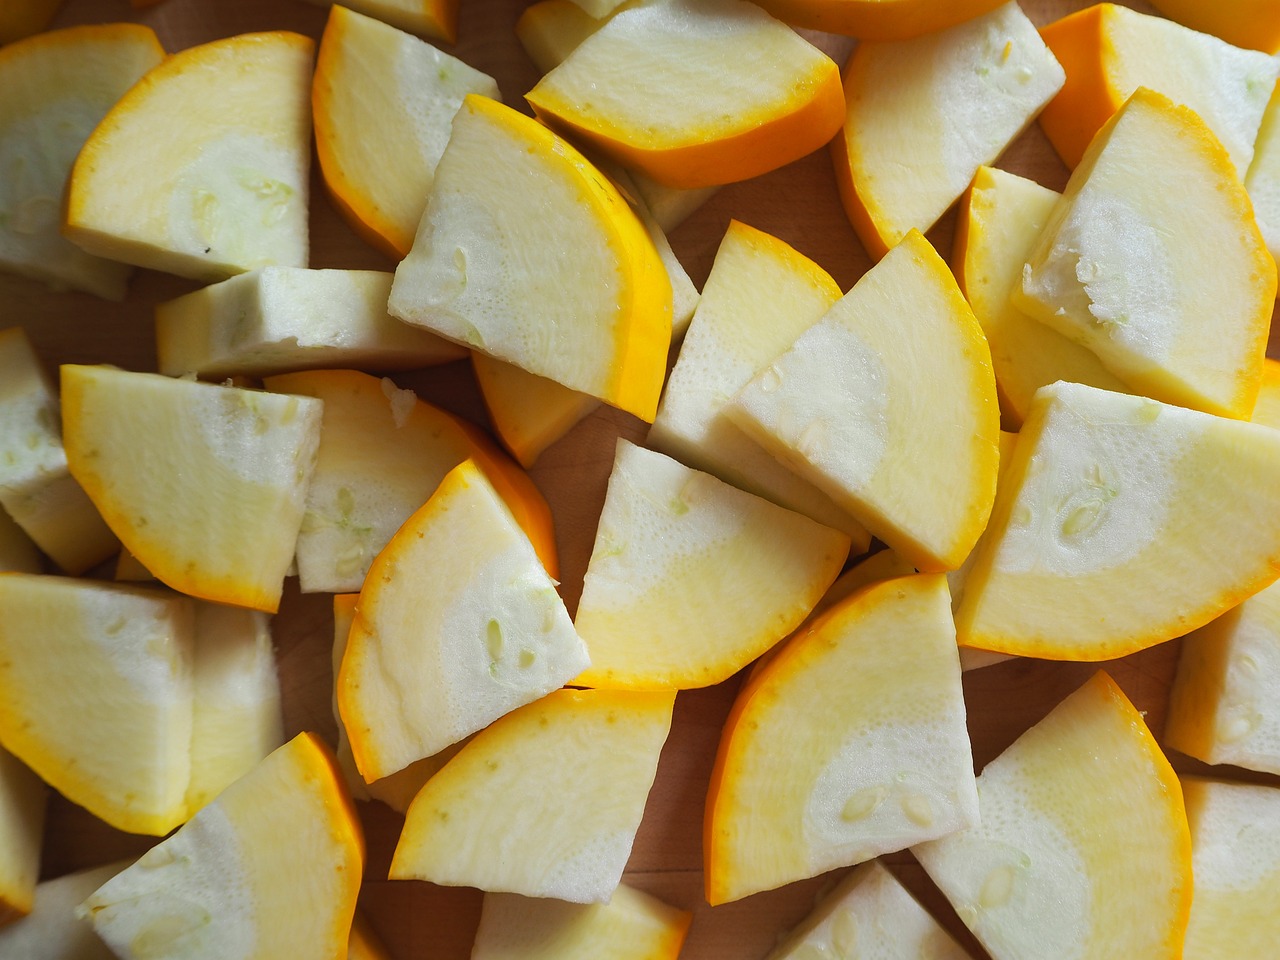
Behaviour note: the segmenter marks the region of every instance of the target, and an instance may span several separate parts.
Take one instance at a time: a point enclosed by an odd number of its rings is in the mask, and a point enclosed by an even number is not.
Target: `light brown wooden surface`
[[[628,869],[628,881],[696,914],[683,957],[695,960],[763,957],[780,933],[805,915],[828,876],[711,910],[701,895],[701,829],[704,795],[721,727],[739,683],[736,677],[716,688],[680,694],[673,728]],[[775,234],[823,265],[846,290],[871,265],[841,211],[827,152],[821,151],[771,175],[725,188],[671,236],[674,249],[700,287],[731,216]],[[151,309],[154,303],[194,288],[189,281],[140,271],[123,305],[79,294],[56,294],[37,284],[0,275],[0,325],[24,324],[46,362],[110,362],[141,371],[155,368]],[[396,958],[466,958],[478,917],[479,893],[384,879],[401,819],[376,802],[361,807],[371,852],[361,904]],[[643,425],[619,413],[601,409],[545,454],[532,472],[556,516],[566,602],[575,607],[617,435],[642,440]],[[286,28],[319,38],[327,11],[300,0],[173,0],[137,13],[123,0],[69,0],[56,25],[135,19],[154,25],[168,51],[245,31]],[[1020,660],[968,674],[965,683],[975,761],[979,769],[1092,673],[1097,666]],[[275,626],[289,734],[311,728],[332,739],[334,728],[329,706],[331,623],[328,596],[300,596],[292,583]],[[507,103],[516,104],[538,77],[512,33],[524,0],[462,0],[460,42],[451,52],[498,79]],[[48,822],[43,873],[47,877],[143,851],[152,841],[116,833],[62,799],[55,797]],[[1159,736],[1178,650],[1177,641],[1106,665]],[[359,240],[339,219],[313,176],[312,266],[391,269],[394,265]],[[434,401],[483,422],[478,394],[465,364],[395,377]],[[1060,190],[1068,174],[1034,125],[998,164]],[[907,853],[888,857],[890,865],[972,949],[975,957],[984,956]],[[1028,0],[1023,6],[1040,25],[1086,4],[1082,0]],[[953,213],[929,235],[946,257],[950,254]],[[814,39],[842,63],[853,42],[814,35]],[[1193,761],[1172,755],[1179,770],[1203,770]],[[1276,782],[1241,771],[1230,776]],[[1273,330],[1271,354],[1280,354],[1280,343]]]

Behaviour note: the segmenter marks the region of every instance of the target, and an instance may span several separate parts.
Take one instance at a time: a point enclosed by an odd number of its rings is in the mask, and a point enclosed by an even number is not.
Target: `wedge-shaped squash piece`
[[[1280,582],[1266,588],[1183,639],[1181,657],[1170,696],[1165,735],[1166,745],[1210,764],[1227,764],[1280,774],[1280,708],[1273,693],[1280,680]]]
[[[558,691],[502,717],[482,732],[425,785],[412,804],[391,865],[391,879],[415,879],[580,903],[606,903],[614,894],[629,856],[671,721],[675,693],[592,690]]]
[[[958,224],[952,263],[957,280],[987,338],[1004,418],[1015,429],[1024,421],[1036,389],[1059,380],[1082,383],[1114,391],[1126,391],[1123,383],[1105,369],[1096,354],[1029,316],[1010,302],[1010,295],[1021,283],[1023,270],[1060,195],[1029,180],[985,165],[978,170],[966,198]]]
[[[301,586],[304,592],[358,592],[374,559],[408,517],[430,497],[446,474],[463,461],[473,459],[498,491],[506,505],[532,542],[549,574],[557,576],[558,564],[550,508],[530,478],[504,455],[482,431],[455,416],[419,400],[413,392],[355,370],[323,370],[267,378],[267,389],[284,394],[309,396],[324,401],[324,415],[316,471],[307,494],[307,508],[296,547]]]
[[[550,579],[530,544],[481,470],[468,460],[449,472],[429,501],[413,514],[378,555],[361,591],[337,683],[339,709],[360,772],[369,783],[437,753],[508,712],[565,684],[588,666],[588,656]]]
[[[193,703],[193,611],[189,600],[148,590],[38,575],[8,574],[0,577],[0,743],[61,793],[119,830],[162,836],[186,819],[185,795],[190,777]]]
[[[1262,381],[1252,417],[1253,422],[1280,429],[1280,360],[1267,358],[1264,363]]]
[[[1122,656],[1198,628],[1269,584],[1280,575],[1280,526],[1274,479],[1280,469],[1280,433],[1264,427],[1075,384],[1059,383],[1040,390],[1023,429],[955,617],[960,643],[985,649],[1052,659],[1101,660]]]
[[[1276,292],[1275,265],[1258,230],[1247,195],[1220,144],[1191,109],[1177,106],[1161,95],[1141,88],[1098,134],[1051,215],[1013,294],[1014,305],[1092,351],[1112,373],[1135,390],[1155,398],[1225,416],[1248,417],[1254,405]]]
[[[857,553],[866,549],[871,538],[861,526],[824,493],[780,463],[730,419],[725,409],[730,399],[840,299],[841,291],[826,271],[782,241],[737,221],[731,221],[724,236],[646,442],[692,467],[714,475],[731,484],[850,534]]]
[[[377,19],[334,5],[320,45],[312,93],[318,160],[327,186],[338,209],[358,234],[398,261],[409,252],[433,183],[435,169],[449,139],[452,118],[468,93],[501,100],[496,80],[430,45]]]
[[[1062,85],[1064,74],[1017,3],[1007,3],[998,9],[943,31],[912,40],[859,43],[845,68],[844,87],[847,110],[843,131],[831,142],[837,182],[846,212],[868,252],[877,259],[913,229],[927,231],[966,189],[980,166],[993,163]]]
[[[0,926],[32,912],[39,868],[47,794],[45,785],[30,769],[4,749],[0,747]]]
[[[1106,673],[1099,672],[987,766],[977,780],[981,824],[912,849],[914,854],[994,960],[1099,960],[1116,957],[1179,958],[1191,897],[1191,849],[1181,791],[1175,775],[1138,712]]]
[[[274,612],[279,604],[284,577],[291,563],[320,436],[321,404],[311,398],[286,396],[98,366],[62,366],[63,425],[69,468],[127,549],[163,583],[200,598]]]
[[[14,327],[0,332],[0,505],[25,533],[66,572],[79,574],[112,555],[120,546],[87,495],[69,472],[59,424],[58,395],[22,328]]]
[[[726,409],[735,422],[778,458],[826,492],[864,526],[919,570],[942,571],[959,567],[985,527],[994,495],[998,464],[999,409],[989,353],[983,333],[945,263],[919,233],[913,232],[861,279],[848,294],[740,391]]]
[[[64,0],[10,0],[0,11],[0,44],[6,44],[34,34],[46,28],[55,15]]]
[[[463,740],[446,748],[437,754],[415,761],[402,769],[374,782],[366,783],[356,767],[349,739],[339,711],[335,684],[332,706],[337,729],[335,758],[354,799],[361,800],[379,800],[403,815],[424,783],[447,763],[468,740]],[[338,594],[333,601],[334,637],[332,672],[336,679],[339,675],[358,601],[358,594]]]
[[[16,572],[37,573],[41,571],[41,561],[39,552],[32,541],[2,508],[0,508],[0,572],[12,571]]]
[[[1258,132],[1253,159],[1244,180],[1259,228],[1274,259],[1280,264],[1280,84],[1278,84]]]
[[[62,194],[74,160],[90,133],[111,107],[145,73],[161,61],[165,54],[151,28],[139,25],[113,24],[71,28],[47,33],[0,50],[0,168],[8,172],[0,181],[0,269],[20,273],[57,286],[84,290],[116,301],[124,298],[129,267],[91,256],[60,235]]]
[[[1203,0],[1152,0],[1152,5],[1169,17],[1195,30],[1215,35],[1236,46],[1260,50],[1272,54],[1280,53],[1280,10],[1268,0],[1224,0],[1220,3],[1208,3]]]
[[[938,32],[988,12],[1001,5],[1004,0],[950,0],[946,3],[939,3],[934,0],[765,0],[760,5],[780,19],[794,26],[853,36],[865,41],[904,40]]]
[[[486,893],[471,960],[677,960],[692,918],[691,913],[670,906],[651,896],[624,884],[617,887],[608,903],[576,904],[504,893]]]
[[[191,776],[185,797],[189,816],[195,813],[284,742],[281,695],[268,616],[260,612],[210,603],[196,603],[194,612],[193,711],[191,754]]]
[[[537,115],[581,137],[618,162],[670,187],[695,188],[744,180],[774,170],[823,146],[840,127],[843,108],[838,69],[828,56],[758,8],[741,0],[637,0],[614,14],[525,96]]]
[[[671,288],[653,244],[625,200],[579,153],[535,121],[490,99],[468,95],[454,119],[451,138],[437,167],[432,193],[410,253],[397,269],[388,307],[393,315],[612,404],[651,422],[661,387],[670,337]]]
[[[342,5],[355,11],[383,21],[399,29],[424,36],[439,39],[451,44],[457,41],[457,18],[458,0],[350,0]],[[320,5],[330,5],[333,0],[310,0]]]
[[[576,679],[583,685],[637,689],[680,689],[708,686],[723,681],[783,638],[803,620],[838,574],[850,550],[847,535],[737,489],[709,475],[620,439],[574,624],[590,650],[591,666]]]
[[[305,957],[344,959],[363,869],[364,844],[359,821],[336,771],[331,753],[315,735],[304,732],[272,753],[178,831],[93,893],[78,910],[122,960],[143,960],[159,956],[180,956],[194,960],[275,960]]]
[[[337,367],[380,370],[413,369],[459,359],[467,354],[463,348],[390,317],[385,309],[393,275],[378,271],[318,270],[290,267],[268,267],[232,278],[156,306],[156,337],[159,372],[173,376],[192,374],[211,379],[239,376],[258,376],[302,369]]]
[[[94,932],[90,923],[76,918],[75,909],[88,896],[105,882],[128,866],[128,860],[81,871],[42,882],[35,887],[34,905],[31,913],[22,919],[0,927],[0,955],[28,960],[118,960]]]
[[[1043,130],[1068,167],[1075,167],[1083,158],[1092,138],[1139,87],[1148,87],[1195,111],[1223,144],[1240,178],[1249,167],[1259,124],[1276,81],[1278,66],[1269,56],[1255,50],[1243,50],[1217,38],[1115,3],[1098,3],[1045,26],[1041,35],[1066,70],[1066,84],[1039,117]],[[1233,0],[1204,7],[1229,8]]]
[[[307,102],[314,41],[296,34],[277,32],[235,36],[183,50],[149,72],[107,114],[81,150],[68,183],[65,235],[89,253],[197,279],[218,279],[266,265],[306,266],[308,257],[308,204],[311,117]]]
[[[832,891],[825,895],[813,912],[770,954],[767,960],[814,960],[830,957],[874,957],[886,960],[966,960],[970,956],[879,861],[872,861],[853,870]]]
[[[977,803],[959,666],[945,577],[930,573],[877,584],[839,604],[788,643],[740,692],[722,733],[707,799],[704,842],[706,896],[713,906],[941,836],[976,822]]]
[[[1194,892],[1183,955],[1190,960],[1231,960],[1267,957],[1280,941],[1280,916],[1274,908],[1280,896],[1280,791],[1272,786],[1237,784],[1186,776],[1181,781],[1191,836]]]

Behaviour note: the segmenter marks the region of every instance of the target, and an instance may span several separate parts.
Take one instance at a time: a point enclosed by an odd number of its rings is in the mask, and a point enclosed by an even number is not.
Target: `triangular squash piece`
[[[998,464],[999,410],[989,351],[981,330],[946,264],[922,235],[913,231],[875,266],[830,311],[742,389],[727,408],[729,416],[775,456],[822,489],[868,529],[919,570],[942,571],[959,567],[984,529],[994,496]]]
[[[145,960],[160,956],[207,960],[286,960],[345,957],[364,864],[364,844],[361,828],[328,749],[314,734],[302,733],[269,755],[178,831],[93,893],[78,911],[122,960]]]
[[[838,574],[849,552],[849,537],[659,454],[620,439],[574,624],[590,650],[591,667],[575,681],[583,685],[637,689],[677,689],[709,686],[728,678],[789,633],[803,620]]]
[[[193,612],[190,600],[146,589],[39,575],[7,574],[0,577],[0,742],[60,793],[118,829],[161,836],[188,818],[185,797],[190,777],[193,705]]]
[[[392,879],[412,879],[584,903],[607,903],[620,882],[669,731],[675,693],[602,690],[557,691],[502,718],[480,733],[423,787],[410,808],[390,870]]]
[[[1179,958],[1191,897],[1191,845],[1178,781],[1139,713],[1106,673],[1099,672],[984,768],[978,780],[980,824],[912,850],[967,925],[995,960],[1110,960],[1117,957]]]
[[[93,257],[63,237],[60,231],[63,190],[76,157],[96,125],[116,102],[141,76],[164,59],[164,52],[151,28],[128,23],[97,26],[81,26],[47,33],[0,49],[0,156],[5,157],[7,174],[0,183],[0,267],[57,285],[86,291],[114,300],[124,299],[129,266]]]
[[[589,663],[586,649],[574,630],[563,603],[527,539],[478,467],[468,460],[449,472],[429,501],[412,515],[375,559],[360,595],[337,682],[339,709],[359,771],[369,783],[437,753],[513,709],[545,695],[575,677]]]
[[[320,436],[322,404],[316,400],[119,370],[109,366],[62,366],[63,427],[68,466],[124,546],[164,584],[201,598],[275,613],[292,559]]]
[[[946,577],[927,574],[891,580],[871,587],[837,605],[791,641],[757,673],[740,692],[724,728],[707,797],[704,850],[707,901],[714,906],[932,839],[975,823],[978,805]]]
[[[344,5],[355,11],[383,21],[401,30],[453,44],[457,41],[458,0],[349,0]],[[329,6],[334,0],[310,0],[318,5]]]
[[[533,544],[550,576],[558,576],[558,561],[550,507],[527,474],[499,449],[484,432],[456,416],[423,401],[410,390],[397,388],[393,382],[353,370],[316,370],[267,378],[264,385],[273,392],[314,397],[324,404],[319,450],[296,550],[300,583],[303,592],[358,592],[373,560],[409,516],[425,503],[448,472],[467,459],[475,460]]]
[[[1276,477],[1280,475],[1280,431],[1077,384],[1058,383],[1040,390],[1017,443],[988,528],[968,576],[955,619],[960,643],[982,649],[1051,659],[1104,660],[1122,656],[1196,629],[1280,577],[1280,513],[1276,509]]]
[[[663,379],[671,328],[671,284],[651,240],[623,197],[581,154],[534,120],[487,98],[469,95],[454,118],[451,137],[436,169],[434,186],[410,254],[398,266],[388,305],[393,315],[652,421]]]
[[[75,910],[83,900],[110,879],[129,865],[129,860],[80,871],[41,882],[35,888],[34,906],[30,914],[19,920],[0,927],[0,955],[28,960],[118,960],[115,956],[93,931],[91,924],[76,917]]]
[[[607,904],[575,904],[553,899],[524,897],[516,894],[486,893],[471,960],[654,960],[676,960],[690,925],[692,913],[672,907],[641,891],[623,884],[618,887]]]
[[[65,236],[92,254],[198,279],[218,279],[266,265],[307,266],[311,116],[308,101],[314,42],[300,35],[283,31],[240,35],[182,50],[148,72],[108,113],[81,150],[68,183]]]
[[[1247,194],[1222,146],[1196,113],[1142,87],[1099,133],[1069,181],[1025,267],[1021,284],[1013,292],[1014,305],[1095,353],[1107,369],[1138,393],[1223,416],[1246,418],[1253,410],[1276,292],[1276,265],[1260,235]]]

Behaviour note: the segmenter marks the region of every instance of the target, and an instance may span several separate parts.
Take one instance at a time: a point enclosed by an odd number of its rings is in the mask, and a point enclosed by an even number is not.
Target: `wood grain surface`
[[[720,729],[740,682],[736,677],[715,688],[679,694],[674,722],[627,872],[627,881],[696,914],[683,956],[689,960],[753,960],[764,956],[780,934],[807,913],[817,896],[840,872],[711,910],[702,898],[701,835],[704,796]],[[700,288],[730,217],[775,234],[821,264],[847,290],[871,264],[840,209],[828,153],[821,151],[774,173],[723,189],[671,235],[672,246]],[[47,364],[107,362],[138,370],[154,370],[153,304],[195,288],[189,281],[141,270],[123,304],[108,303],[86,295],[54,293],[35,283],[0,275],[0,325],[24,324]],[[401,818],[374,802],[360,806],[371,853],[360,904],[396,959],[458,960],[468,957],[481,902],[479,892],[385,879]],[[643,440],[643,424],[625,415],[602,408],[546,453],[531,473],[553,508],[562,560],[563,592],[571,610],[576,606],[617,435]],[[122,0],[68,0],[56,25],[135,19],[152,25],[169,51],[240,32],[286,28],[319,38],[327,10],[301,0],[172,0],[139,12]],[[1096,665],[1015,660],[965,675],[965,691],[976,766],[980,768],[1094,672]],[[285,700],[287,734],[314,729],[332,741],[335,729],[330,709],[332,623],[328,595],[301,596],[292,581],[274,628]],[[507,103],[523,106],[522,96],[539,78],[512,32],[525,0],[462,0],[459,43],[451,52],[497,78]],[[117,833],[61,798],[54,797],[48,822],[42,875],[48,877],[140,852],[155,841]],[[1160,735],[1179,646],[1175,641],[1105,665]],[[390,269],[395,266],[356,237],[338,217],[313,174],[311,266]],[[485,418],[476,388],[465,363],[394,377],[427,398],[483,424]],[[1058,190],[1068,175],[1034,124],[1007,152],[998,165]],[[985,956],[908,853],[887,857],[890,867],[978,956]],[[1039,25],[1087,5],[1083,0],[1026,0],[1023,6]],[[842,64],[853,44],[849,39],[808,34]],[[944,256],[950,256],[954,211],[929,236]],[[1204,771],[1203,765],[1171,753],[1179,771]],[[1264,782],[1277,779],[1226,769],[1225,776]],[[1280,342],[1273,327],[1271,354],[1280,356]]]

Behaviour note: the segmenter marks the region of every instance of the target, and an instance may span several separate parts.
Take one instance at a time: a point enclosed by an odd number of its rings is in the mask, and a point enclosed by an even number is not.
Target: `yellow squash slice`
[[[435,169],[449,138],[452,119],[467,93],[500,99],[497,83],[489,76],[426,43],[383,22],[335,4],[320,44],[312,93],[318,159],[327,186],[336,206],[356,232],[397,261],[409,252],[433,183]]]
[[[342,5],[354,11],[383,21],[401,30],[428,37],[439,39],[451,44],[457,42],[457,17],[459,0],[348,0]],[[334,0],[310,0],[318,5],[331,5]]]
[[[38,776],[9,752],[0,747],[0,849],[5,853],[0,865],[0,927],[32,912],[36,895],[36,882],[40,870],[41,848],[48,791]],[[4,941],[0,938],[0,954]]]
[[[60,232],[63,191],[74,160],[97,123],[139,78],[162,60],[165,54],[151,28],[129,23],[56,30],[6,47],[0,53],[0,168],[7,172],[0,180],[0,269],[24,274],[59,287],[70,287],[115,300],[123,299],[130,267],[91,256],[63,237]],[[9,0],[6,9],[25,5]]]
[[[366,853],[361,828],[328,749],[314,734],[304,733],[277,749],[174,834],[93,893],[77,911],[122,960],[145,960],[162,956],[204,960],[344,960]]]
[[[7,574],[0,577],[0,743],[62,794],[120,830],[162,836],[187,819],[185,796],[190,778],[193,705],[193,611],[189,600],[140,588],[37,575]]]
[[[1181,790],[1175,775],[1138,712],[1110,678],[1100,671],[984,768],[978,780],[980,824],[912,850],[993,960],[1108,960],[1119,957],[1178,960],[1192,897],[1191,848]]]
[[[960,643],[984,649],[1052,659],[1101,660],[1122,656],[1194,630],[1280,577],[1280,517],[1272,507],[1280,461],[1280,431],[1077,384],[1060,383],[1041,389],[1021,434],[955,617]]]
[[[307,506],[295,552],[303,592],[358,592],[372,561],[406,519],[425,503],[449,471],[469,458],[477,463],[531,541],[550,576],[558,576],[558,562],[550,508],[528,475],[503,454],[483,431],[384,380],[353,370],[323,370],[268,377],[266,387],[278,393],[314,397],[324,402],[324,413],[316,470],[307,493]]]
[[[1280,430],[1280,360],[1267,358],[1264,363],[1262,381],[1252,417],[1252,422],[1259,423]]]
[[[959,665],[945,576],[926,574],[879,583],[835,606],[782,648],[740,692],[724,728],[707,798],[704,841],[707,902],[717,905],[943,835],[976,822],[977,803]]]
[[[754,5],[738,0],[637,0],[612,16],[525,96],[537,115],[583,138],[622,165],[641,172],[669,187],[694,188],[740,181],[774,170],[823,146],[839,128],[844,108],[837,67],[826,55]]]
[[[1255,138],[1280,67],[1271,57],[1255,50],[1245,50],[1173,22],[1113,3],[1097,3],[1046,26],[1041,34],[1066,71],[1066,84],[1040,116],[1041,126],[1067,167],[1077,166],[1094,136],[1139,87],[1147,87],[1195,111],[1223,144],[1240,178],[1249,167]],[[1240,0],[1225,0],[1219,3],[1202,3],[1204,9],[1228,10]]]
[[[606,903],[613,896],[630,853],[670,724],[675,693],[561,690],[504,716],[480,733],[425,785],[412,804],[391,865],[391,879],[411,879],[583,903]]]
[[[559,596],[530,543],[479,468],[470,460],[451,470],[428,501],[407,520],[374,561],[360,594],[337,681],[338,708],[359,770],[367,782],[383,778],[470,735],[515,708],[543,696],[577,676],[590,661]]]
[[[452,135],[436,170],[433,190],[411,251],[398,267],[388,303],[391,314],[611,404],[651,422],[663,380],[671,326],[671,287],[660,259],[640,221],[614,187],[573,148],[532,119],[494,101],[470,95],[454,118]]]
[[[486,893],[471,960],[677,960],[693,915],[686,911],[677,909],[625,884],[619,886],[608,903],[577,904],[551,899],[528,898],[516,894]]]
[[[310,398],[285,396],[97,366],[62,366],[64,440],[70,470],[129,551],[163,583],[199,598],[275,612],[292,559],[320,437],[321,403]]]
[[[780,460],[819,487],[870,531],[919,570],[943,571],[959,567],[984,529],[994,496],[998,464],[999,409],[989,352],[982,331],[945,263],[921,234],[913,232],[855,284],[852,290],[739,392],[727,409],[733,420]]]
[[[1049,218],[1013,295],[1014,305],[1095,353],[1109,371],[1135,390],[1153,398],[1225,416],[1246,418],[1253,410],[1276,292],[1276,267],[1257,227],[1247,194],[1220,143],[1194,112],[1144,88],[1137,91],[1094,140]]]
[[[1278,83],[1259,129],[1252,161],[1244,180],[1258,225],[1273,257],[1280,265],[1280,85]]]
[[[198,279],[218,279],[266,265],[308,265],[308,203],[311,119],[308,99],[314,42],[297,34],[277,32],[235,36],[184,50],[155,67],[116,104],[90,136],[74,165],[68,187],[65,235],[89,253]]]
[[[803,620],[840,571],[850,549],[848,536],[656,453],[620,439],[574,624],[590,651],[591,666],[575,681],[583,685],[632,689],[681,689],[708,686],[723,681],[783,638]]]
[[[765,0],[760,5],[776,17],[794,26],[853,36],[865,41],[904,40],[941,31],[986,13],[1002,4],[1005,0],[877,0]]]
[[[1224,0],[1211,4],[1203,0],[1152,0],[1152,5],[1168,16],[1195,30],[1215,35],[1234,45],[1259,50],[1273,54],[1280,53],[1280,8],[1268,0]]]
[[[843,79],[847,109],[843,130],[831,144],[837,180],[845,210],[868,252],[877,259],[913,229],[927,231],[968,187],[980,165],[993,163],[1062,85],[1064,74],[1017,3],[1008,3],[993,11],[942,31],[911,40],[860,43],[849,60]],[[952,3],[934,5],[953,10]]]
[[[35,889],[34,907],[28,916],[0,928],[0,955],[28,960],[118,960],[115,956],[93,931],[91,924],[76,917],[75,908],[100,886],[129,865],[127,861],[92,868],[41,882]]]

